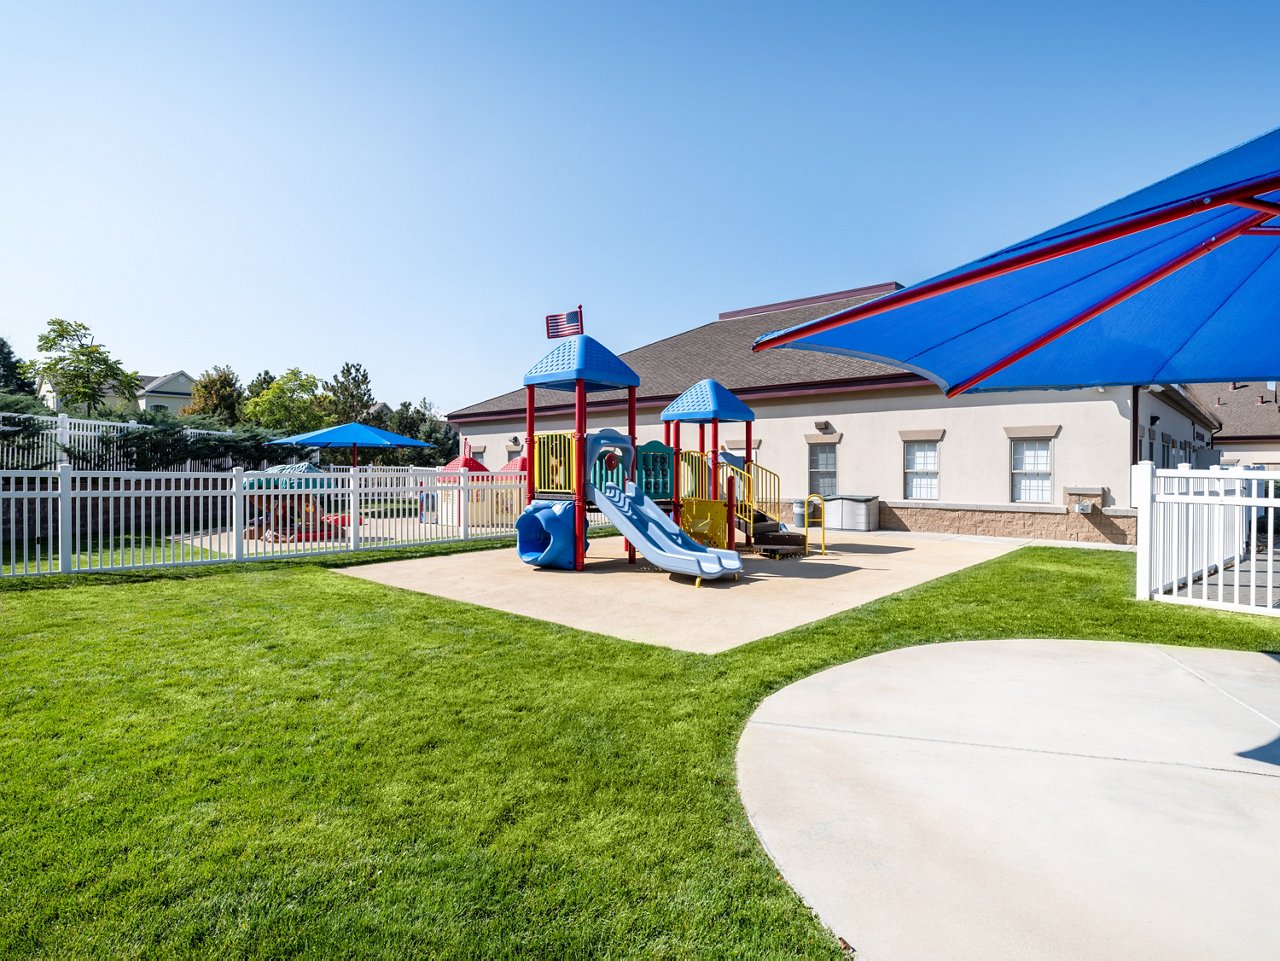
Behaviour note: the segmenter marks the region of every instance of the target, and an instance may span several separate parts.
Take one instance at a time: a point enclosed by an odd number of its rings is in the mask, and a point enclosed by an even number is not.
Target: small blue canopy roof
[[[630,367],[597,341],[586,335],[577,335],[563,339],[546,355],[528,371],[523,380],[524,386],[532,385],[555,390],[573,391],[577,380],[582,379],[588,392],[639,386],[640,378]]]
[[[714,379],[707,378],[694,384],[671,402],[661,414],[661,420],[700,423],[706,423],[716,419],[722,422],[739,422],[754,421],[754,412],[734,394]]]
[[[1280,128],[1064,224],[957,269],[873,301],[758,339],[755,350],[779,346],[860,357],[903,367],[931,379],[948,392],[1165,383],[1277,379],[1280,370],[1280,170]]]
[[[413,438],[397,434],[364,424],[354,422],[295,435],[270,442],[271,444],[304,446],[320,448],[358,446],[388,448],[410,447],[429,448],[436,445]]]

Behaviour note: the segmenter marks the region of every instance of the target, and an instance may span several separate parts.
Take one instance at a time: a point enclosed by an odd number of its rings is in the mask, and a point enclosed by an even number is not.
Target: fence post
[[[58,470],[58,504],[59,572],[64,574],[73,572],[73,538],[74,522],[72,492],[72,469],[70,463],[61,463]]]
[[[237,562],[243,562],[245,526],[245,500],[244,471],[243,467],[235,467],[232,471],[232,527],[231,531],[233,560]]]
[[[464,469],[461,473],[459,484],[460,510],[460,538],[465,541],[469,539],[469,534],[471,490],[471,477],[469,469]]]
[[[69,416],[65,413],[58,413],[58,425],[56,429],[56,437],[57,449],[55,463],[59,466],[70,463],[67,449],[70,445],[70,437]]]
[[[358,470],[352,470],[347,475],[349,483],[350,510],[348,527],[349,549],[354,552],[360,550],[360,488],[361,476]]]
[[[1134,505],[1137,510],[1136,531],[1137,572],[1135,590],[1136,599],[1149,601],[1152,591],[1152,564],[1155,497],[1155,467],[1152,461],[1143,461],[1131,467],[1131,492]]]

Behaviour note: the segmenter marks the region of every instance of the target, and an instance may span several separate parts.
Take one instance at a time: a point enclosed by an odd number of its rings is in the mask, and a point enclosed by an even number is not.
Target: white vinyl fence
[[[1156,470],[1149,461],[1133,467],[1134,504],[1137,509],[1137,597],[1143,599],[1273,615],[1280,614],[1280,586],[1275,535],[1280,532],[1280,473],[1240,468],[1228,468]]]
[[[36,422],[44,428],[31,441],[20,445],[0,443],[0,471],[52,469],[70,462],[68,451],[100,460],[108,455],[104,439],[129,430],[150,429],[149,425],[140,424],[135,421],[125,423],[75,418],[62,414],[47,416],[0,412],[0,440],[20,423]],[[225,464],[187,464],[185,470],[214,470],[231,467],[229,461]],[[185,428],[187,435],[229,435],[232,431],[216,431]],[[105,467],[125,469],[130,465],[122,463],[107,463]]]
[[[188,472],[76,471],[65,465],[55,471],[0,471],[0,577],[37,574],[112,571],[326,554],[509,536],[524,505],[524,473],[482,474],[426,468],[362,468],[356,471],[297,474],[254,472]]]

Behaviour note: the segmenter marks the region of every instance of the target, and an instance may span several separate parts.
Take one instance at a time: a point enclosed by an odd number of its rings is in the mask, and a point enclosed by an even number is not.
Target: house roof
[[[172,372],[160,375],[140,375],[140,382],[139,393],[155,391],[172,379],[181,376],[186,377],[189,381],[193,380],[189,374],[182,370]],[[190,391],[180,391],[175,393],[186,394]]]
[[[1280,439],[1280,406],[1277,402],[1277,390],[1265,383],[1247,382],[1222,382],[1188,385],[1188,389],[1196,394],[1199,401],[1222,422],[1221,430],[1215,434],[1214,441],[1262,439]]]
[[[665,403],[695,383],[711,376],[733,392],[748,390],[902,376],[925,385],[928,381],[895,367],[855,358],[795,351],[751,352],[751,345],[760,334],[816,318],[897,290],[901,285],[892,282],[798,300],[723,313],[718,320],[621,354],[620,359],[640,376],[638,400]],[[523,413],[525,402],[524,389],[517,389],[450,413],[451,422],[497,419]],[[535,391],[535,402],[539,410],[566,405],[564,394],[540,389]],[[592,405],[626,401],[625,389],[595,394]]]

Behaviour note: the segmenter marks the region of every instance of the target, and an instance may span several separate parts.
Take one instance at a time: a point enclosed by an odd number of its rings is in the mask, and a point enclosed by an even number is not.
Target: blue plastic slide
[[[624,490],[611,482],[602,489],[588,485],[587,496],[598,508],[646,559],[661,569],[698,578],[714,579],[724,576],[736,576],[741,570],[741,559],[737,552],[706,547],[678,528],[654,502],[637,489],[635,484],[628,482]]]
[[[528,505],[516,521],[517,550],[522,561],[530,565],[571,570],[575,568],[574,507],[570,500],[536,500]]]

